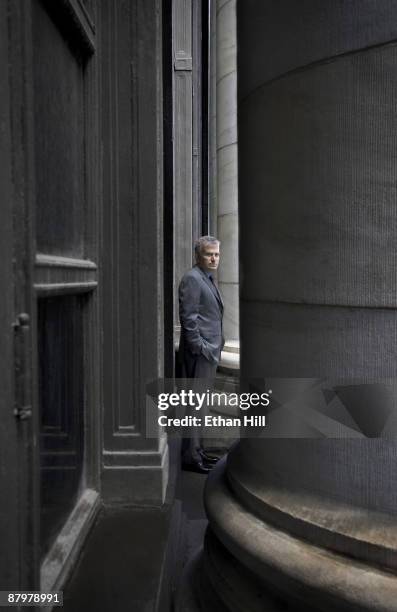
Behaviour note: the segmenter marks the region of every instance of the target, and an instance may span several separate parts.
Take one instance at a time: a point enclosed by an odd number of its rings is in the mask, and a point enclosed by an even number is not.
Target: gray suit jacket
[[[179,286],[179,312],[181,327],[181,333],[179,349],[181,359],[188,359],[201,354],[211,363],[217,363],[220,358],[220,354],[224,344],[222,324],[223,310],[223,302],[219,292],[203,270],[196,265],[184,275]]]

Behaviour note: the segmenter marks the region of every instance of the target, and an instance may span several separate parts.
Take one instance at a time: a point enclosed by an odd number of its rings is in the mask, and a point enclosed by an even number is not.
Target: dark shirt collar
[[[210,280],[212,279],[213,281],[214,277],[213,273],[204,269],[199,266],[197,266]]]

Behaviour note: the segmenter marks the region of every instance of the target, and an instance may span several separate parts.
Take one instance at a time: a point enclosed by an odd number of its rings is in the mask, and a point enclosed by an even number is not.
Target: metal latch
[[[31,378],[30,349],[30,316],[26,313],[20,313],[16,321],[13,325],[15,333],[15,379],[16,385],[15,394],[16,400],[14,410],[14,416],[20,420],[26,420],[32,416],[32,408],[30,400],[31,396]]]

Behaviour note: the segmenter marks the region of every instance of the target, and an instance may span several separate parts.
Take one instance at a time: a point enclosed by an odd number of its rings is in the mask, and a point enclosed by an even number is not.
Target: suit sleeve
[[[200,294],[201,290],[199,284],[195,278],[190,276],[185,276],[182,280],[179,287],[179,313],[181,326],[186,340],[187,345],[193,354],[200,354],[203,342],[199,332],[198,321],[200,298]]]

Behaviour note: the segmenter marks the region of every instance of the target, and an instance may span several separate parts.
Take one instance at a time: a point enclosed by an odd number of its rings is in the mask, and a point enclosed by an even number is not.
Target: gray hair
[[[208,236],[202,236],[196,240],[194,247],[196,259],[198,258],[202,251],[205,245],[220,245],[220,241],[216,238],[212,236],[206,235]]]

